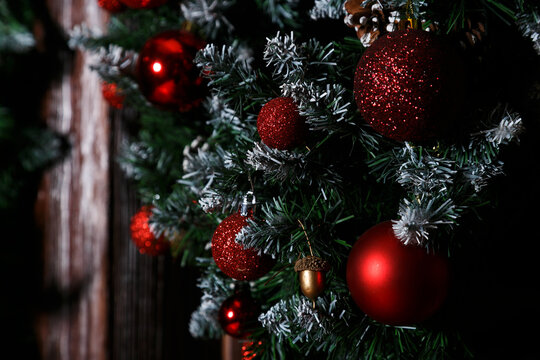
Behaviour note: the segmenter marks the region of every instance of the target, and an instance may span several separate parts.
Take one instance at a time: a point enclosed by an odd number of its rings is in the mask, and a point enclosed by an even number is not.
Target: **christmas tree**
[[[484,245],[480,215],[489,216],[486,207],[495,205],[505,164],[516,160],[504,153],[515,146],[527,125],[525,110],[539,93],[528,82],[517,97],[510,71],[500,55],[515,52],[522,63],[539,65],[539,7],[523,0],[450,2],[420,1],[300,1],[296,0],[212,1],[201,0],[169,1],[102,0],[99,5],[111,12],[108,32],[102,35],[84,25],[72,29],[70,44],[98,55],[93,68],[104,81],[103,94],[113,107],[137,113],[137,130],[118,161],[135,184],[143,207],[132,219],[131,228],[134,242],[143,256],[173,255],[185,266],[197,266],[201,271],[199,286],[204,295],[188,326],[194,338],[218,338],[225,333],[242,339],[245,359],[314,358],[343,359],[376,358],[464,358],[476,356],[460,299],[467,288],[464,284],[475,249]]]

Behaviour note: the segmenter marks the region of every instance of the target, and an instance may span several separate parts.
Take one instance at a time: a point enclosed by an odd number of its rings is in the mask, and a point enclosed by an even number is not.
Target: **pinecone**
[[[344,21],[347,26],[355,29],[358,37],[364,46],[368,47],[380,36],[398,29],[399,21],[400,23],[399,12],[392,8],[384,9],[379,1],[371,1],[367,3],[365,7],[362,6],[363,0],[347,0],[344,4],[344,8],[348,14],[345,16]]]
[[[460,40],[460,45],[464,48],[473,48],[478,46],[481,42],[483,38],[486,34],[486,28],[482,19],[471,19],[469,16],[465,21],[465,26],[463,30],[463,34]]]

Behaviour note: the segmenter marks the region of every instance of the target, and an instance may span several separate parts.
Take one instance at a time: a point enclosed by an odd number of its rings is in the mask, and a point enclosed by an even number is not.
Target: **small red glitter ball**
[[[346,278],[347,284],[353,299],[362,311],[375,320],[390,325],[413,325],[426,319],[434,313],[442,304],[447,294],[449,279],[449,272],[447,259],[437,254],[429,253],[423,248],[418,246],[404,245],[394,234],[391,221],[387,221],[378,224],[369,229],[356,241],[347,259]]]
[[[98,5],[102,8],[112,13],[116,13],[121,11],[125,9],[125,6],[118,0],[98,0]]]
[[[160,33],[154,36],[147,41],[139,53],[137,68],[138,85],[143,95],[153,104],[164,109],[186,112],[200,105],[206,92],[206,87],[203,79],[199,76],[199,72],[194,63],[194,59],[198,50],[204,46],[204,42],[189,32],[181,30],[173,30]]]
[[[235,240],[237,235],[248,224],[247,220],[252,216],[242,216],[239,212],[226,217],[218,226],[213,235],[211,245],[212,255],[217,265],[223,273],[232,278],[239,280],[254,280],[266,274],[274,265],[272,258],[266,255],[258,255],[257,250],[249,248],[245,248]]]
[[[104,82],[102,85],[102,92],[103,96],[110,106],[118,109],[122,108],[125,97],[118,88],[116,84],[112,83]]]
[[[354,82],[354,93],[357,104],[364,119],[379,133],[394,140],[420,142],[440,137],[447,132],[450,124],[460,118],[459,113],[465,92],[464,79],[464,71],[462,63],[453,51],[435,36],[425,31],[412,29],[407,29],[390,33],[378,39],[365,52],[357,65]]]
[[[163,235],[158,238],[155,237],[149,226],[149,220],[152,214],[152,206],[142,206],[139,210],[131,219],[130,230],[132,239],[141,254],[147,254],[153,256],[163,254],[170,248],[170,243]]]
[[[218,319],[220,324],[225,332],[230,335],[237,338],[246,338],[250,333],[250,331],[258,326],[257,320],[260,313],[260,308],[249,292],[244,291],[240,291],[225,300],[220,307],[218,314]]]
[[[169,0],[120,0],[121,2],[131,8],[138,9],[147,9],[159,6],[164,4]]]
[[[257,129],[263,143],[272,148],[283,150],[291,149],[303,142],[307,132],[307,128],[304,118],[299,115],[298,108],[291,97],[279,97],[268,101],[261,109],[257,121]]]

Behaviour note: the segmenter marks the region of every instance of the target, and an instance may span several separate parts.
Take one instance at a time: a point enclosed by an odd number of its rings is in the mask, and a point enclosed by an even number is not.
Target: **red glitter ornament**
[[[380,322],[391,325],[411,325],[423,321],[431,315],[442,305],[447,293],[449,278],[447,260],[441,256],[427,253],[425,249],[417,246],[404,245],[394,234],[391,221],[386,221],[372,227],[361,236],[354,245],[349,255],[346,272],[347,285],[356,304],[370,317]]]
[[[147,9],[159,6],[164,4],[169,0],[120,0],[121,2],[131,8],[138,9]]]
[[[448,129],[451,122],[457,120],[465,92],[463,67],[461,62],[451,49],[433,35],[425,31],[412,29],[406,29],[390,33],[378,39],[364,53],[357,66],[354,82],[354,93],[357,104],[363,117],[376,131],[389,138],[400,141],[422,142],[442,136]]]
[[[120,0],[98,0],[98,5],[102,8],[112,13],[116,13],[124,10],[125,8],[124,4],[119,1]]]
[[[116,84],[114,83],[102,82],[102,94],[103,96],[109,104],[111,106],[118,109],[122,108],[125,97],[118,88]]]
[[[257,121],[257,129],[263,143],[272,148],[282,150],[291,149],[303,142],[307,132],[307,129],[304,118],[299,115],[298,108],[291,97],[279,97],[268,101],[261,109]]]
[[[142,93],[150,102],[159,107],[170,110],[176,110],[182,112],[188,111],[197,106],[202,102],[206,90],[205,85],[194,63],[196,52],[204,46],[204,42],[196,37],[191,33],[181,30],[173,30],[160,33],[148,40],[140,51],[137,66],[137,76],[139,87]]]
[[[225,332],[230,335],[237,338],[246,338],[250,333],[250,331],[258,326],[257,319],[261,311],[259,306],[252,297],[249,291],[239,291],[224,301],[221,306],[218,313],[218,319],[220,324]]]
[[[163,254],[170,248],[170,243],[163,235],[158,238],[155,237],[149,225],[149,220],[152,214],[152,206],[142,206],[139,210],[131,219],[130,230],[132,239],[141,254],[147,254],[153,256]]]
[[[238,212],[227,217],[217,227],[213,235],[211,245],[212,255],[217,265],[223,273],[232,278],[239,280],[254,280],[266,274],[274,265],[274,261],[268,255],[258,255],[256,249],[249,248],[245,248],[235,240],[238,233],[248,224],[247,220],[253,215],[243,216]]]

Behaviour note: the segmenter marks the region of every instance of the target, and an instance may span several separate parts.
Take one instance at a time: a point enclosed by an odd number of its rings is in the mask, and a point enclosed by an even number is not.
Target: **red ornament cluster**
[[[257,327],[257,319],[260,313],[260,308],[248,291],[240,291],[225,300],[220,307],[218,314],[218,319],[220,324],[225,332],[230,335],[237,338],[244,338],[248,336],[251,330]]]
[[[136,9],[149,9],[155,7],[160,6],[166,3],[169,0],[120,0],[121,2],[131,8]]]
[[[152,206],[142,206],[139,210],[131,219],[130,230],[132,239],[141,254],[147,254],[153,256],[164,254],[170,247],[170,243],[163,235],[158,238],[156,238],[149,226],[149,220],[152,214]]]
[[[379,133],[394,140],[419,142],[441,137],[448,129],[452,121],[457,121],[464,94],[464,71],[457,56],[452,56],[453,52],[432,34],[421,30],[407,29],[390,33],[376,40],[364,53],[357,66],[354,83],[354,93],[357,104],[364,119]]]
[[[186,112],[200,105],[206,92],[206,87],[203,79],[199,76],[199,72],[194,63],[194,59],[198,50],[204,46],[204,42],[189,32],[181,30],[172,30],[157,34],[148,40],[140,51],[137,66],[137,78],[139,87],[143,95],[153,104],[164,109]]]
[[[98,5],[102,8],[112,13],[117,13],[124,10],[125,8],[124,4],[118,0],[98,0]]]
[[[102,94],[104,98],[108,103],[111,106],[118,109],[122,109],[125,96],[121,92],[115,83],[102,82]]]
[[[447,260],[441,256],[427,253],[425,249],[417,246],[404,245],[394,234],[391,221],[386,221],[372,227],[361,236],[354,245],[348,257],[346,276],[347,285],[354,300],[361,310],[374,319],[380,322],[391,325],[410,325],[418,323],[428,318],[442,305],[447,294],[449,278],[449,273]]]
[[[307,128],[304,118],[300,116],[298,109],[292,98],[286,97],[278,97],[267,102],[260,110],[257,121],[257,129],[263,143],[272,148],[283,150],[291,149],[301,144],[304,140],[307,133]]]
[[[218,267],[228,276],[235,279],[248,281],[257,279],[266,274],[274,265],[272,258],[266,255],[257,255],[257,249],[245,248],[235,240],[237,235],[248,224],[247,220],[253,216],[243,216],[238,212],[227,217],[217,227],[213,235],[211,245],[212,255]]]

